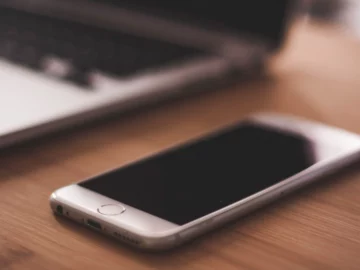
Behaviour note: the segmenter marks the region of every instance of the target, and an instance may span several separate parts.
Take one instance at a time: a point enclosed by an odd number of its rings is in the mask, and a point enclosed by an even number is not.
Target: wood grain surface
[[[247,80],[229,88],[197,95],[110,119],[54,135],[1,151],[0,156],[0,270],[31,269],[130,269],[309,269],[360,269],[360,172],[357,165],[279,201],[234,223],[171,252],[152,254],[136,251],[70,222],[53,217],[48,204],[48,197],[53,190],[165,148],[241,119],[251,112],[268,111],[290,113],[360,133],[360,41],[335,29],[322,26],[302,25],[294,27],[282,54],[271,60],[271,72],[266,78]]]

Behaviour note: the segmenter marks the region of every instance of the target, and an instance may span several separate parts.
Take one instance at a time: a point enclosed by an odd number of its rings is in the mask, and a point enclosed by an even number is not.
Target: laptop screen
[[[253,36],[266,38],[275,43],[281,42],[285,27],[285,16],[292,0],[224,0],[220,1],[198,0],[184,0],[180,1],[174,0],[173,1],[167,0],[95,0],[103,3],[108,2],[109,4],[121,6],[154,14],[154,15],[161,16],[199,26],[212,28],[225,29],[233,32],[247,34]]]

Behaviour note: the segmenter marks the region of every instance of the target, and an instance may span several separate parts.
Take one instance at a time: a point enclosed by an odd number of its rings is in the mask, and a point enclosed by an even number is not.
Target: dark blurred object
[[[319,22],[338,26],[355,36],[360,37],[360,0],[308,0],[308,6],[307,11],[310,16],[311,20]]]
[[[310,4],[309,12],[313,19],[330,21],[337,20],[342,11],[343,10],[344,10],[347,5],[347,1],[341,0],[312,0]]]

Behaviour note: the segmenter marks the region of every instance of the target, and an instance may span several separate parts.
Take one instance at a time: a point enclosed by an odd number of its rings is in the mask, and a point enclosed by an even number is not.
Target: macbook
[[[0,0],[0,147],[6,146],[45,134],[103,117],[111,113],[134,109],[144,105],[190,93],[196,89],[204,89],[216,82],[225,82],[236,73],[238,77],[254,70],[270,56],[280,49],[284,41],[292,1],[286,0],[267,1],[259,0],[236,1],[232,0],[215,1],[195,0],[172,1],[159,0]]]

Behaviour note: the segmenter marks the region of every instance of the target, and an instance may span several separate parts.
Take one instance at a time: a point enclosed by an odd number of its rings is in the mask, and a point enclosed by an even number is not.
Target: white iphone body
[[[66,217],[93,229],[141,249],[158,250],[168,249],[179,245],[243,215],[353,162],[360,158],[360,137],[349,132],[298,118],[276,114],[257,114],[231,126],[197,139],[86,180],[57,190],[50,196],[51,208],[56,214]]]

